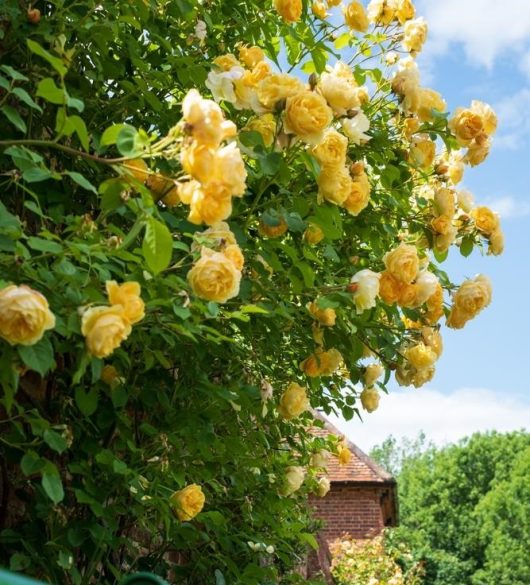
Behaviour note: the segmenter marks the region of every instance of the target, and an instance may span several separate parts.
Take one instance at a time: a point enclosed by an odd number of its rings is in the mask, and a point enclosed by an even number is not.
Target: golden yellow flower
[[[397,0],[395,4],[396,17],[402,25],[408,20],[414,19],[415,13],[415,8],[411,0]]]
[[[305,86],[299,79],[287,74],[275,73],[265,77],[258,85],[257,92],[259,100],[264,107],[271,110],[275,107],[277,103],[292,96],[304,91]]]
[[[319,243],[324,239],[325,235],[323,231],[318,224],[310,223],[304,232],[303,237],[306,242],[311,245],[315,245]]]
[[[385,26],[390,24],[396,18],[396,5],[394,0],[371,0],[367,8],[367,12],[369,20],[377,25]]]
[[[189,185],[188,189],[193,192],[190,202],[190,211],[188,217],[189,221],[197,225],[204,223],[208,225],[212,225],[228,218],[232,212],[232,201],[230,195],[222,194],[216,194],[214,188],[210,191],[206,192],[201,189],[199,185],[190,185],[194,182],[190,182],[185,185]],[[183,189],[179,189],[179,195],[183,200]]]
[[[318,89],[334,112],[340,116],[344,116],[351,109],[358,108],[361,103],[361,96],[360,89],[357,84],[349,67],[342,62],[338,62],[331,71],[322,72],[318,85]]]
[[[232,54],[227,54],[216,57],[213,61],[213,64],[224,71],[229,71],[231,68],[241,66],[241,65],[237,58]]]
[[[436,190],[433,200],[436,215],[446,215],[452,218],[455,213],[455,193],[453,189],[444,188],[440,188]]]
[[[432,348],[427,346],[422,342],[419,343],[404,350],[403,355],[408,362],[417,370],[429,368],[434,365],[438,357],[436,353]]]
[[[83,314],[81,328],[82,333],[85,337],[87,348],[90,354],[97,358],[105,358],[121,345],[122,342],[130,335],[132,328],[130,323],[125,314],[125,310],[123,306],[118,304],[109,307],[105,306],[100,306],[89,308]]]
[[[397,303],[401,295],[401,290],[403,286],[403,283],[387,271],[383,271],[381,274],[379,290],[379,295],[383,302],[389,305]]]
[[[473,100],[471,104],[471,110],[480,116],[482,120],[484,132],[488,135],[492,135],[496,131],[497,125],[497,117],[493,109],[487,104],[483,102],[477,100]]]
[[[390,274],[402,282],[408,284],[416,279],[419,269],[419,259],[417,250],[414,246],[402,243],[396,248],[388,252],[383,259],[387,270]]]
[[[189,521],[202,511],[205,503],[205,496],[200,485],[194,484],[190,484],[181,490],[174,492],[170,497],[170,505],[180,521]]]
[[[146,181],[146,185],[155,195],[158,199],[170,192],[175,185],[174,181],[169,178],[164,176],[160,174],[153,174],[149,175]]]
[[[341,466],[347,465],[351,461],[352,455],[346,443],[343,440],[338,446],[338,456],[337,454],[338,461]]]
[[[211,178],[211,174],[215,165],[215,158],[216,150],[209,146],[195,142],[183,148],[180,155],[181,164],[185,172],[189,174],[201,183],[206,182]]]
[[[261,220],[258,229],[259,233],[270,238],[276,238],[281,236],[286,233],[288,229],[288,225],[283,217],[280,217],[277,225],[270,225]]]
[[[311,7],[312,11],[313,14],[318,18],[322,19],[322,20],[326,18],[327,14],[326,10],[326,6],[323,1],[317,0],[315,1],[314,1]]]
[[[478,165],[486,159],[490,151],[491,145],[491,141],[485,133],[482,133],[470,144],[463,160],[466,163],[473,167]]]
[[[476,228],[487,236],[489,236],[499,228],[500,224],[499,216],[489,208],[484,206],[473,208],[470,215],[474,219]]]
[[[423,169],[428,169],[433,165],[436,153],[436,148],[435,143],[427,136],[423,135],[419,135],[411,139],[410,158],[415,165]]]
[[[437,323],[444,313],[443,308],[443,288],[439,282],[434,293],[426,302],[427,307],[427,311],[425,315],[426,321],[432,325]]]
[[[323,309],[319,308],[316,302],[309,302],[306,306],[311,315],[315,319],[322,325],[326,326],[331,327],[335,325],[336,317],[336,311],[332,308],[325,308]]]
[[[291,23],[299,21],[301,17],[302,13],[302,0],[274,0],[274,5],[277,11],[280,15],[286,22]]]
[[[342,0],[327,0],[327,4],[329,8],[330,8],[340,5]]]
[[[489,236],[489,242],[488,253],[496,256],[502,254],[504,250],[504,235],[501,229],[498,228],[492,232]]]
[[[218,250],[222,249],[226,246],[238,244],[237,243],[236,239],[227,222],[220,221],[212,225],[201,233],[195,235],[199,237],[199,242],[203,242],[208,247]],[[196,244],[193,244],[192,249],[196,249]]]
[[[276,119],[272,113],[267,113],[257,118],[255,118],[249,121],[246,127],[247,130],[258,132],[262,136],[263,142],[267,148],[273,144],[277,128]]]
[[[466,280],[459,288],[453,296],[453,303],[450,314],[447,320],[447,326],[454,328],[462,328],[466,322],[474,317],[481,311],[490,304],[492,296],[492,290],[491,283],[488,278],[483,275],[479,275],[473,279]]]
[[[415,284],[407,283],[402,283],[399,292],[399,297],[397,303],[400,307],[409,308],[415,308],[417,305],[417,288]]]
[[[439,92],[426,88],[421,88],[418,93],[419,101],[417,109],[417,114],[420,120],[424,122],[431,120],[433,117],[433,110],[440,112],[446,112],[446,103]]]
[[[363,382],[366,387],[372,387],[375,383],[383,374],[385,370],[381,364],[377,363],[374,363],[367,366],[364,372],[363,377]]]
[[[347,137],[332,128],[326,130],[321,140],[311,151],[317,160],[321,165],[334,166],[344,166],[346,162],[346,158],[348,143]]]
[[[232,260],[222,253],[203,248],[201,257],[199,259],[188,273],[187,278],[194,294],[203,299],[220,303],[224,303],[239,294],[239,290],[241,277],[241,272],[237,269]]]
[[[149,167],[143,159],[134,159],[126,161],[123,165],[127,173],[133,176],[138,182],[144,183],[148,176]]]
[[[435,353],[438,359],[440,357],[443,351],[443,340],[439,330],[435,329],[431,327],[424,327],[421,332],[422,338],[425,345],[432,349]]]
[[[368,16],[362,4],[359,1],[355,0],[343,8],[343,12],[346,24],[351,29],[361,32],[366,32],[369,26]]]
[[[165,205],[169,207],[173,207],[177,206],[180,202],[179,187],[180,186],[176,185],[167,193],[162,197],[162,201]]]
[[[239,48],[239,58],[245,65],[251,69],[255,67],[258,63],[264,60],[265,56],[264,52],[260,47],[256,46],[250,46],[244,45]]]
[[[403,27],[403,32],[404,36],[402,42],[403,48],[413,55],[420,52],[426,40],[428,28],[427,24],[423,18],[419,18],[414,20],[410,20],[405,23]]]
[[[363,407],[368,413],[372,413],[377,409],[379,405],[380,397],[379,392],[373,387],[368,387],[363,389],[360,396],[361,403]]]
[[[445,215],[441,215],[431,220],[431,226],[434,231],[438,234],[446,235],[451,232],[452,226],[452,217]]]
[[[480,114],[478,114],[469,109],[457,108],[454,113],[453,117],[449,120],[448,127],[455,136],[459,143],[466,146],[483,131],[483,120]]]
[[[352,187],[352,180],[346,167],[323,166],[317,180],[319,188],[319,195],[324,199],[336,205],[342,205],[351,193]]]
[[[351,215],[356,216],[364,210],[368,206],[370,199],[371,187],[366,174],[363,173],[358,175],[352,180],[350,192],[342,205]]]
[[[244,264],[244,257],[242,252],[240,248],[237,244],[233,244],[225,247],[222,252],[228,259],[232,261],[237,270],[242,271]]]
[[[119,376],[118,372],[114,366],[106,364],[102,369],[100,378],[103,382],[109,386],[113,387],[118,380],[119,380]]]
[[[45,331],[51,329],[55,326],[55,317],[50,310],[46,298],[40,293],[25,285],[18,286],[10,285],[0,291],[0,337],[12,345],[18,344],[28,346],[37,343],[43,336]]]
[[[121,305],[124,310],[124,316],[131,324],[135,324],[144,318],[145,314],[145,304],[140,296],[141,292],[141,288],[139,282],[128,282],[118,285],[116,281],[106,281],[106,289],[110,305]]]
[[[326,351],[318,350],[300,364],[300,368],[308,377],[326,376],[330,376],[338,369],[342,362],[343,358],[339,351],[333,348]]]
[[[282,394],[278,408],[279,414],[285,419],[289,420],[297,417],[310,408],[310,403],[305,388],[294,382],[292,382]]]
[[[271,67],[268,63],[264,61],[260,61],[253,67],[251,71],[245,73],[245,75],[248,83],[254,87],[257,87],[258,83],[266,78],[271,75]]]
[[[285,128],[288,133],[293,133],[305,141],[314,143],[319,141],[324,130],[330,125],[333,116],[331,110],[322,96],[314,92],[305,90],[294,96],[287,98],[285,114]]]

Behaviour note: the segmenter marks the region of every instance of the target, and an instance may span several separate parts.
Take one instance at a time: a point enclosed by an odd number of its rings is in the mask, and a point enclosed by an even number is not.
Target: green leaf
[[[45,49],[39,44],[31,39],[27,39],[27,44],[29,49],[35,54],[41,57],[47,61],[55,70],[62,78],[67,74],[67,69],[60,58],[54,56]]]
[[[98,402],[99,397],[97,388],[92,388],[89,392],[85,392],[82,388],[77,388],[75,392],[75,401],[79,409],[83,415],[87,416],[91,416],[97,410]]]
[[[21,469],[25,476],[30,476],[41,471],[45,463],[45,462],[34,450],[30,450],[25,453],[20,462]]]
[[[19,87],[15,87],[12,92],[15,95],[23,102],[31,108],[36,110],[40,113],[42,113],[42,109],[25,90]]]
[[[346,32],[341,35],[334,41],[334,45],[337,50],[339,50],[343,48],[348,45],[351,38],[352,38],[350,32]]]
[[[4,72],[14,80],[17,81],[28,81],[29,79],[24,75],[15,70],[14,68],[8,65],[5,64],[0,66],[0,70],[4,71]]]
[[[52,449],[60,454],[65,451],[68,447],[67,441],[63,436],[56,432],[50,429],[44,431],[43,438],[47,445]]]
[[[66,103],[67,99],[67,95],[65,91],[61,88],[57,86],[52,78],[44,78],[38,83],[36,95],[39,97],[41,97],[50,103],[58,105],[62,105]]]
[[[77,135],[81,144],[85,151],[89,151],[89,136],[88,131],[86,125],[84,121],[81,117],[77,116],[70,116],[68,119],[73,128]]]
[[[474,246],[474,242],[473,237],[469,236],[465,236],[462,240],[460,247],[460,252],[462,256],[467,257],[472,253]]]
[[[139,155],[143,152],[145,145],[140,134],[137,129],[129,125],[123,125],[123,126],[118,133],[116,140],[116,144],[119,151],[123,156],[130,157],[134,157]]]
[[[437,262],[441,263],[445,261],[447,259],[449,250],[440,251],[435,247],[433,250],[433,254]]]
[[[27,130],[26,124],[16,110],[11,106],[5,105],[0,108],[0,110],[9,121],[20,131],[25,134]]]
[[[97,189],[81,174],[77,172],[67,171],[64,173],[69,176],[72,180],[85,189],[91,191],[97,195]]]
[[[319,546],[315,536],[309,533],[302,532],[298,535],[301,541],[307,543],[314,550],[318,550]]]
[[[20,220],[9,212],[0,200],[0,234],[14,240],[20,238],[22,234],[22,228]]]
[[[172,236],[166,225],[155,219],[149,218],[145,225],[145,234],[142,246],[142,251],[148,267],[154,274],[158,274],[170,265],[172,254]]]
[[[215,577],[215,585],[226,585],[226,581],[223,575],[219,569],[216,569],[214,573]]]
[[[100,140],[100,146],[107,146],[111,145],[116,144],[119,135],[121,131],[126,125],[124,124],[116,124],[107,128],[103,133]]]
[[[29,556],[19,553],[14,553],[10,559],[9,567],[10,571],[16,572],[20,572],[24,571],[30,567],[31,563],[31,559]]]
[[[36,237],[32,237],[28,238],[28,244],[32,249],[46,253],[59,254],[63,254],[63,247],[59,244],[55,242],[41,238]]]
[[[64,491],[60,475],[56,466],[50,462],[47,462],[42,473],[42,478],[41,482],[45,492],[54,504],[58,504],[64,499]]]
[[[54,178],[54,174],[50,170],[45,168],[34,167],[28,169],[23,172],[22,177],[26,182],[30,183],[41,182],[49,179]]]
[[[23,362],[27,367],[43,376],[55,366],[53,346],[47,337],[45,337],[35,344],[30,346],[18,346],[18,353]]]
[[[11,411],[13,404],[16,391],[18,387],[19,377],[18,368],[15,367],[14,359],[16,354],[14,348],[8,347],[4,347],[0,353],[0,386],[2,387],[4,394],[2,398],[4,406],[8,413]]]

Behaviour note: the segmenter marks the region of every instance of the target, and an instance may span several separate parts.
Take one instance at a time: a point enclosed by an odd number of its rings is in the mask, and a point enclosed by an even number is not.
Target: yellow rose
[[[488,253],[496,256],[502,254],[504,250],[504,235],[501,229],[498,228],[492,232],[489,236],[489,242]]]
[[[419,18],[414,20],[410,20],[405,23],[403,27],[403,37],[402,44],[404,49],[413,55],[420,52],[426,40],[428,28],[427,24],[423,18]]]
[[[316,492],[319,497],[325,497],[330,490],[331,486],[330,480],[326,477],[321,477],[317,479],[317,487]]]
[[[222,250],[225,246],[236,245],[237,243],[236,239],[228,224],[228,223],[221,221],[216,223],[201,233],[196,233],[195,237],[199,244],[204,243],[207,247],[218,250]],[[199,246],[195,242],[192,246],[192,250],[196,250]]]
[[[409,308],[416,308],[417,288],[415,284],[405,283],[401,283],[401,285],[399,293],[399,297],[397,303],[400,307]]]
[[[481,116],[469,109],[457,108],[454,113],[453,117],[449,120],[448,127],[455,136],[458,142],[463,145],[466,146],[483,131],[483,120]]]
[[[336,205],[342,205],[351,193],[352,187],[352,180],[346,167],[323,166],[317,180],[319,188],[319,195],[327,201]]]
[[[322,229],[316,224],[310,223],[304,232],[303,237],[306,242],[311,245],[315,245],[319,243],[324,239],[325,235]]]
[[[356,0],[355,0],[342,9],[347,27],[360,32],[366,32],[369,26],[368,16],[362,4]]]
[[[498,229],[500,225],[499,216],[487,207],[483,206],[472,209],[471,216],[474,219],[476,228],[487,236],[488,236]]]
[[[160,174],[153,174],[148,177],[146,181],[146,185],[155,195],[159,199],[168,193],[175,185],[174,181]]]
[[[483,128],[484,132],[488,135],[492,135],[496,131],[497,125],[497,117],[493,109],[487,104],[483,102],[477,100],[473,100],[471,104],[471,110],[480,116],[482,120],[483,124]]]
[[[413,19],[415,15],[415,8],[411,0],[396,0],[395,6],[396,16],[402,26],[407,20]]]
[[[387,271],[381,272],[380,282],[379,295],[383,302],[389,305],[395,304],[399,299],[401,295],[401,290],[403,286],[403,283]]]
[[[326,376],[330,376],[338,369],[342,362],[343,358],[339,351],[333,348],[327,351],[319,350],[310,356],[300,364],[300,368],[308,377]]]
[[[310,408],[310,403],[305,389],[293,381],[282,394],[278,408],[278,412],[284,419],[289,420],[297,417]]]
[[[263,51],[260,47],[256,46],[250,46],[244,45],[239,48],[239,58],[245,65],[251,69],[255,67],[258,63],[264,60],[265,56]]]
[[[334,166],[344,166],[346,162],[346,157],[348,144],[348,140],[345,136],[334,129],[330,129],[326,130],[321,141],[312,149],[312,153],[321,165]]]
[[[237,58],[232,54],[227,54],[216,57],[213,61],[213,64],[224,71],[229,71],[231,68],[241,66],[241,65]]]
[[[237,128],[233,122],[225,120],[221,109],[218,104],[211,100],[207,100],[202,98],[197,90],[193,89],[186,94],[182,104],[183,121],[188,124],[189,130],[193,137],[200,143],[212,146],[218,146],[224,139],[237,135]]]
[[[207,182],[210,177],[215,164],[215,149],[206,145],[195,142],[183,148],[180,155],[180,161],[185,172],[189,174],[201,183]]]
[[[311,9],[312,9],[312,13],[318,18],[322,19],[322,20],[326,18],[327,14],[326,10],[326,6],[323,1],[318,0],[314,2],[313,3]]]
[[[441,215],[431,220],[431,226],[436,233],[439,234],[445,235],[449,234],[453,226],[452,221],[452,217],[445,215]]]
[[[331,8],[339,5],[340,4],[342,0],[327,0],[327,4],[329,8]]]
[[[278,224],[273,226],[268,224],[261,220],[258,229],[259,233],[270,238],[276,238],[281,236],[286,233],[288,229],[288,225],[283,217],[281,217]]]
[[[338,459],[339,465],[343,466],[349,464],[352,456],[351,452],[344,441],[338,445]]]
[[[371,0],[367,8],[367,12],[369,20],[377,25],[386,26],[390,24],[396,17],[396,8],[394,0]]]
[[[376,364],[371,364],[367,366],[364,372],[363,377],[363,381],[365,386],[369,388],[373,386],[378,379],[382,376],[385,370],[381,364],[375,363]]]
[[[359,90],[353,76],[344,75],[344,69],[345,65],[339,62],[331,72],[324,72],[320,77],[318,87],[320,92],[334,112],[340,116],[344,116],[348,110],[359,107],[361,103]]]
[[[102,369],[101,373],[100,378],[104,383],[111,387],[115,386],[119,379],[119,374],[115,367],[111,365],[105,365]]]
[[[176,185],[162,197],[162,202],[168,207],[175,207],[181,202],[179,192],[179,187],[180,186]]]
[[[43,336],[45,331],[51,329],[55,326],[55,316],[51,312],[46,298],[40,293],[25,285],[18,286],[12,285],[0,290],[0,337],[12,345],[18,344],[28,346],[37,343]]]
[[[420,370],[416,370],[407,363],[399,366],[396,371],[396,381],[401,386],[408,386],[412,385],[418,388],[422,386],[433,378],[435,371],[434,366]]]
[[[248,122],[246,129],[252,131],[258,132],[262,137],[265,146],[269,147],[273,144],[277,128],[276,119],[272,113],[267,113]]]
[[[180,521],[191,521],[196,515],[200,513],[204,506],[205,502],[205,496],[200,485],[195,484],[190,484],[181,490],[174,492],[170,497],[170,505]]]
[[[440,283],[438,283],[435,291],[431,297],[426,301],[427,309],[425,316],[427,322],[433,325],[437,323],[444,313],[443,308],[443,289]]]
[[[383,258],[387,271],[396,278],[402,282],[408,284],[415,280],[418,274],[419,268],[419,259],[417,250],[414,246],[402,243],[396,248],[387,253]]]
[[[354,178],[351,183],[351,189],[345,201],[343,202],[343,206],[351,215],[356,216],[364,210],[369,205],[371,188],[366,174],[362,173]]]
[[[238,295],[239,291],[241,276],[241,272],[237,269],[232,260],[220,252],[215,252],[206,248],[203,248],[201,257],[188,273],[187,278],[194,294],[203,299],[220,303],[224,303]]]
[[[466,280],[459,288],[453,296],[453,304],[450,315],[447,320],[447,326],[454,328],[462,328],[466,322],[474,317],[491,303],[492,291],[491,283],[488,278],[483,275],[479,275],[473,279]]]
[[[106,281],[106,289],[110,305],[121,305],[124,310],[124,316],[131,324],[135,324],[144,318],[145,314],[145,306],[143,301],[140,296],[141,292],[140,284],[136,282],[127,282],[119,285],[114,281]]]
[[[114,305],[109,307],[105,306],[98,306],[87,309],[83,314],[81,328],[82,334],[85,336],[87,348],[90,354],[97,358],[105,358],[121,345],[122,342],[130,335],[132,328],[130,323],[125,314],[125,308],[121,305]]]
[[[244,257],[242,252],[238,245],[233,245],[233,244],[225,247],[221,252],[233,263],[237,270],[242,271],[244,264]]]
[[[285,113],[285,128],[288,133],[293,133],[302,139],[308,142],[317,142],[321,137],[324,130],[330,125],[333,115],[324,98],[320,95],[314,92],[308,91],[303,91],[294,96],[287,98]]]
[[[327,308],[323,309],[319,308],[316,302],[309,302],[306,306],[311,315],[315,319],[322,325],[329,327],[335,326],[336,316],[336,311],[332,308]]]
[[[490,151],[491,145],[491,141],[487,135],[483,133],[476,138],[469,146],[463,161],[473,167],[478,165],[486,159]]]
[[[420,88],[418,95],[419,101],[417,109],[417,114],[420,120],[424,122],[431,120],[433,116],[431,111],[436,110],[439,112],[446,112],[446,104],[440,93],[439,93],[434,90],[426,88]]]
[[[305,469],[300,466],[291,466],[287,467],[282,488],[280,490],[280,494],[284,496],[290,495],[298,490],[302,485],[305,478]]]
[[[371,387],[366,387],[361,393],[360,397],[361,403],[363,407],[368,413],[372,413],[377,409],[379,405],[380,397],[379,392],[375,388]]]
[[[301,17],[302,13],[302,0],[274,0],[274,5],[277,11],[280,15],[286,22],[291,23],[299,21]]]
[[[424,327],[421,332],[423,341],[427,347],[431,348],[435,353],[438,359],[440,357],[443,351],[443,340],[441,335],[439,331],[431,327]]]
[[[436,190],[433,200],[435,211],[437,215],[446,215],[452,218],[455,214],[455,194],[454,190],[445,188],[440,188]]]
[[[212,172],[216,175],[216,179],[213,183],[213,188],[220,184],[222,189],[226,189],[232,196],[241,196],[245,193],[246,187],[247,172],[240,151],[235,141],[217,150],[215,158],[215,166]]]
[[[422,169],[428,169],[433,165],[436,153],[436,147],[434,142],[428,137],[424,135],[419,135],[411,140],[410,155],[411,162]]]
[[[292,96],[304,91],[305,87],[303,83],[298,79],[287,74],[274,73],[266,77],[258,83],[257,91],[259,100],[264,107],[268,109],[273,109],[277,103]]]
[[[391,86],[394,93],[402,98],[401,104],[404,110],[408,112],[416,112],[420,106],[421,93],[419,83],[419,74],[417,69],[410,67],[397,72],[392,80]]]
[[[310,466],[318,468],[327,468],[330,454],[328,450],[322,449],[312,455],[310,461]]]
[[[422,342],[419,343],[404,350],[403,353],[404,358],[417,370],[429,368],[434,365],[438,357],[436,353],[432,348],[427,346]]]
[[[189,221],[197,225],[204,223],[208,225],[212,225],[220,221],[227,219],[232,213],[232,201],[230,195],[216,195],[213,187],[211,192],[205,192],[199,187],[194,187],[192,197],[190,204],[190,212],[188,216]],[[179,194],[182,199],[182,190],[179,190]]]
[[[368,269],[363,269],[358,272],[352,277],[350,287],[351,292],[353,292],[353,299],[358,314],[375,306],[376,304],[376,298],[379,293],[379,286],[380,274]]]
[[[133,159],[125,162],[123,166],[128,174],[132,175],[138,182],[144,183],[148,177],[148,173],[149,169],[146,163],[143,159]]]

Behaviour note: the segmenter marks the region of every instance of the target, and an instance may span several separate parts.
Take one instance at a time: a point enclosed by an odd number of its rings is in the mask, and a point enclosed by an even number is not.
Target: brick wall
[[[332,485],[330,492],[323,498],[312,498],[311,503],[315,509],[315,516],[325,522],[321,534],[327,542],[331,543],[345,534],[360,539],[373,537],[381,532],[385,524],[383,514],[382,501],[388,488],[384,487],[364,487],[352,485]]]

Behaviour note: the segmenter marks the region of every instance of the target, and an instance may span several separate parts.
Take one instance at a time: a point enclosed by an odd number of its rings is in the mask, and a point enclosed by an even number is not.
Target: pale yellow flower
[[[200,485],[194,484],[190,484],[181,490],[174,492],[170,497],[170,505],[180,521],[189,521],[202,511],[205,503],[205,496]]]
[[[105,358],[121,345],[122,342],[130,335],[132,328],[130,323],[126,316],[125,310],[123,306],[118,304],[111,306],[99,306],[90,308],[83,312],[81,330],[83,335],[85,336],[87,349],[92,356],[99,358]]]
[[[360,397],[361,403],[363,407],[368,413],[372,413],[377,409],[379,405],[380,397],[379,392],[373,387],[366,387],[361,393]]]
[[[365,33],[369,26],[368,16],[362,4],[359,1],[355,0],[349,3],[342,9],[347,26],[353,30]]]
[[[325,99],[317,93],[309,91],[303,91],[287,99],[285,113],[285,130],[289,133],[293,133],[305,141],[309,142],[314,144],[320,140],[324,131],[330,124],[332,120],[332,111],[328,106]]]
[[[139,282],[127,282],[120,285],[115,281],[106,281],[106,289],[110,305],[119,305],[123,306],[124,312],[124,316],[131,324],[135,324],[144,318],[145,314],[145,306],[141,296],[141,288]]]
[[[206,300],[224,303],[238,295],[241,277],[241,273],[235,266],[233,261],[224,254],[220,252],[215,252],[207,248],[203,248],[201,257],[199,259],[188,273],[187,278],[194,294],[199,297]]]
[[[416,279],[419,269],[419,259],[417,250],[414,246],[402,243],[396,248],[386,253],[383,259],[388,272],[403,283],[411,283]]]
[[[274,5],[276,9],[279,14],[286,22],[291,23],[299,21],[301,17],[302,13],[302,0],[274,0]]]
[[[278,411],[282,418],[289,420],[297,417],[310,408],[310,403],[305,388],[294,382],[292,382],[283,393],[280,400]]]

